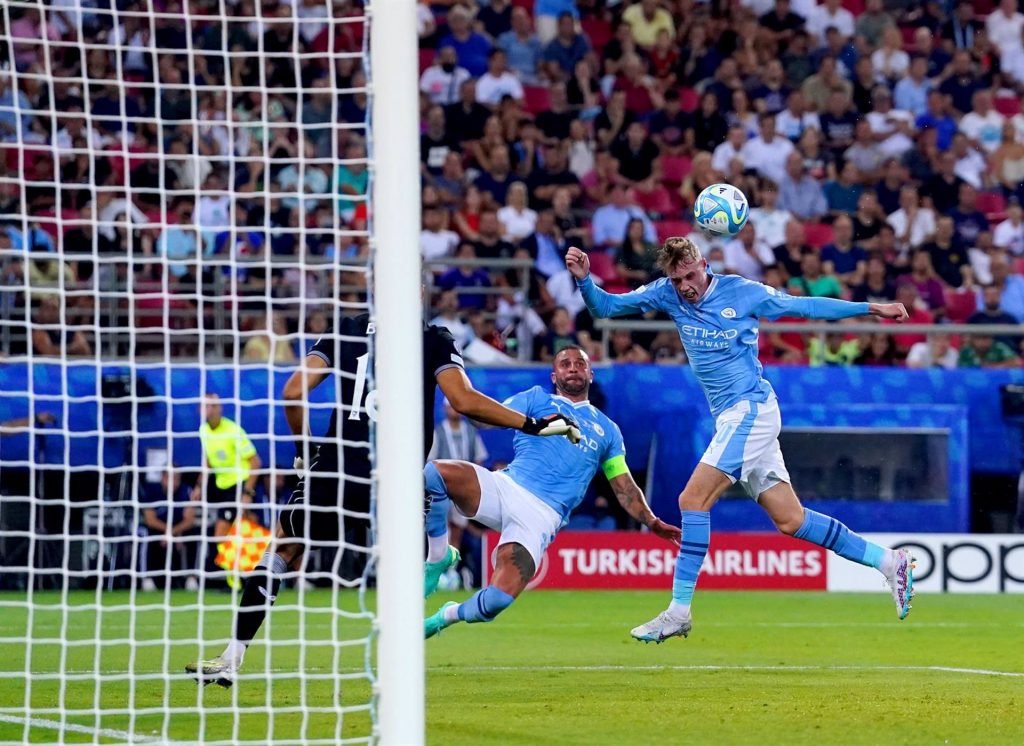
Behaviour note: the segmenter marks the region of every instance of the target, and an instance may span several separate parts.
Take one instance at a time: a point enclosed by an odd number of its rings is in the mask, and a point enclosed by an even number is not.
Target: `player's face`
[[[586,354],[577,349],[568,349],[556,355],[552,372],[551,379],[559,392],[571,397],[585,396],[593,379],[593,375]]]
[[[682,263],[677,264],[668,272],[667,277],[680,296],[689,303],[697,303],[707,289],[709,282],[707,274],[707,263],[703,257],[698,261],[686,264]]]

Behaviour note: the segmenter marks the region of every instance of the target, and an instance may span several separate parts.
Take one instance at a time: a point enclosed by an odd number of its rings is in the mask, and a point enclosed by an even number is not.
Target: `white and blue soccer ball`
[[[707,187],[697,197],[693,209],[696,225],[711,236],[728,237],[737,235],[748,220],[749,206],[747,198],[741,190],[729,184],[719,183]]]

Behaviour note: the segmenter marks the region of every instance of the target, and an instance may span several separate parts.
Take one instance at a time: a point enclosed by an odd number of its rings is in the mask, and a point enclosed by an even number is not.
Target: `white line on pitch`
[[[68,722],[63,722],[40,718],[30,717],[22,717],[0,714],[0,722],[4,722],[17,725],[29,725],[30,727],[62,732],[71,732],[103,737],[121,739],[129,743],[168,743],[165,739],[157,737],[143,736],[126,731],[108,728],[99,728]]]
[[[769,671],[779,672],[792,671],[913,671],[953,673],[984,676],[1024,678],[1024,672],[1013,672],[983,669],[933,666],[837,665],[833,666],[821,665],[618,665],[525,665],[523,666],[472,666],[430,667],[428,671],[453,673],[466,672],[504,672],[527,671],[545,672],[604,671]]]

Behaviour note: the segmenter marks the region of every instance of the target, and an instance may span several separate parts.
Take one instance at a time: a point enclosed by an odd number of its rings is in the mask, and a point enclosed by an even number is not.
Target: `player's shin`
[[[708,551],[710,536],[710,513],[705,511],[694,511],[682,510],[682,540],[675,567],[672,591],[672,600],[668,611],[681,618],[689,616],[692,598],[701,566]]]
[[[240,666],[246,649],[251,643],[262,624],[279,591],[284,573],[288,570],[287,562],[279,555],[268,549],[245,583],[236,617],[234,638],[226,647],[223,657],[233,663],[235,667]]]
[[[885,572],[885,563],[891,559],[891,550],[866,540],[835,519],[805,508],[803,523],[793,536],[826,548],[847,559]]]
[[[459,620],[469,623],[486,622],[491,622],[503,611],[511,605],[516,598],[494,586],[489,586],[479,591],[450,612]]]
[[[424,468],[425,486],[429,503],[425,520],[428,545],[427,562],[441,562],[447,555],[449,542],[448,527],[448,517],[450,506],[450,501],[446,484],[442,476],[434,463],[430,462]]]

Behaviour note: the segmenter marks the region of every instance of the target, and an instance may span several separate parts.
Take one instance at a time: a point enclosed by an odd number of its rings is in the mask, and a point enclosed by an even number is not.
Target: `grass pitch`
[[[689,639],[645,646],[628,639],[628,629],[662,610],[667,594],[640,592],[528,592],[493,625],[456,625],[428,643],[428,744],[880,744],[1022,744],[1024,739],[1024,603],[1019,596],[921,595],[908,621],[898,622],[887,594],[698,593],[694,630]],[[90,743],[196,741],[271,743],[365,739],[370,731],[370,681],[363,675],[369,629],[355,593],[342,592],[338,606],[327,591],[308,594],[301,609],[287,590],[272,615],[273,658],[262,641],[249,649],[244,678],[233,689],[199,688],[181,672],[201,651],[195,640],[206,640],[206,656],[218,653],[230,623],[230,596],[209,593],[201,611],[193,594],[175,593],[167,610],[160,608],[161,594],[139,594],[136,603],[154,606],[128,613],[128,593],[72,594],[65,614],[57,594],[37,594],[31,620],[15,594],[0,597],[0,742]],[[427,611],[466,594],[439,594],[429,600]],[[62,693],[56,671],[71,672]],[[32,637],[31,657],[19,638]],[[301,633],[307,644],[286,643]],[[346,677],[335,684],[335,669]],[[172,714],[161,712],[166,698]]]

